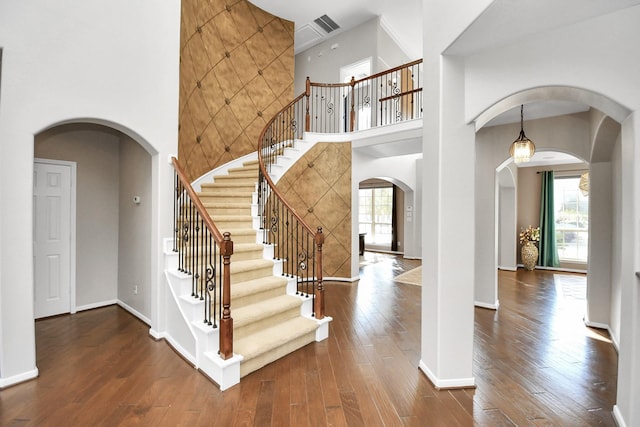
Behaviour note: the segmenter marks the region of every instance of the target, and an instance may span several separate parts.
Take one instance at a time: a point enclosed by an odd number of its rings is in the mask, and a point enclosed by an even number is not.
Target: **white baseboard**
[[[178,341],[173,338],[170,334],[164,333],[161,338],[165,340],[179,355],[189,363],[196,368],[198,367],[196,356],[187,351]]]
[[[154,329],[150,327],[149,331],[149,335],[156,340],[160,340],[164,338],[163,334],[162,334]]]
[[[605,324],[597,322],[592,322],[585,318],[584,317],[584,322],[586,326],[594,328],[607,330],[610,334],[610,329],[608,324]]]
[[[6,378],[0,378],[0,389],[1,389],[21,383],[38,377],[39,373],[38,369],[36,367],[35,369],[16,375],[11,376]]]
[[[434,375],[422,360],[419,363],[419,368],[425,373],[428,378],[436,388],[440,390],[445,389],[476,388],[475,380],[473,377],[469,378],[449,379],[445,380],[439,379]]]
[[[132,307],[120,300],[118,300],[117,303],[118,305],[136,317],[148,325],[151,325],[151,320],[147,317],[142,314]]]
[[[517,271],[518,267],[517,266],[513,267],[501,266],[500,265],[497,267],[499,270],[510,271]]]
[[[76,307],[76,311],[82,311],[109,306],[109,305],[113,305],[118,303],[118,301],[114,299],[115,300],[101,301],[103,302],[94,303]]]
[[[345,277],[325,277],[323,278],[323,282],[328,281],[349,282],[354,282],[359,280],[360,279],[358,275],[354,277],[349,278]]]
[[[584,319],[584,324],[588,327],[605,330],[608,332],[611,339],[611,341],[617,353],[619,353],[619,346],[614,334],[613,334],[609,325],[607,324],[596,322],[592,322],[588,320],[585,315]]]
[[[474,306],[486,309],[497,310],[499,307],[499,302],[497,299],[496,302],[493,304],[486,303],[477,301],[474,302]]]
[[[541,270],[554,271],[562,272],[577,273],[582,273],[586,274],[588,270],[584,269],[573,269],[569,268],[553,267],[541,266],[535,265],[535,269]],[[524,268],[523,264],[518,264],[518,267]]]
[[[622,415],[618,406],[619,405],[614,405],[613,408],[613,414],[614,420],[616,423],[618,427],[627,427],[627,424],[624,419]]]
[[[613,345],[617,353],[619,354],[619,344],[614,334],[613,335],[610,329],[609,330],[609,334]]]

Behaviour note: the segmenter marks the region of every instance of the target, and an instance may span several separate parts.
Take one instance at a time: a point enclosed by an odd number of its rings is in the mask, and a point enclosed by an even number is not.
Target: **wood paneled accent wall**
[[[343,143],[318,143],[290,168],[279,181],[277,185],[284,197],[304,220],[312,227],[322,226],[325,237],[325,249],[323,253],[323,273],[325,277],[351,278],[351,272],[351,175],[352,163],[350,142]]]
[[[216,167],[256,150],[258,139],[268,120],[293,99],[294,63],[294,23],[274,16],[256,7],[246,0],[183,0],[181,21],[180,84],[180,118],[178,156],[189,179],[193,180]]]

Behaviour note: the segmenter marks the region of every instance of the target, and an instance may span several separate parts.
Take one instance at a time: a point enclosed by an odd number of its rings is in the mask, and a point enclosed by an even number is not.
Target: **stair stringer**
[[[218,385],[222,391],[240,382],[240,363],[243,359],[241,355],[234,354],[232,358],[224,360],[218,355],[219,345],[219,329],[203,323],[204,301],[191,297],[191,276],[177,271],[177,254],[165,249],[165,277],[171,296],[165,303],[167,322],[167,329],[161,334],[161,338],[165,338],[178,353]],[[169,248],[170,244],[165,244],[165,248]]]

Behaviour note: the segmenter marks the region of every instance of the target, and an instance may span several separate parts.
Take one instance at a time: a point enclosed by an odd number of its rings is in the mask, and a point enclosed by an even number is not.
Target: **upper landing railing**
[[[422,84],[421,75],[422,59],[360,80],[351,79],[349,83],[329,84],[312,83],[307,77],[305,92],[296,98],[268,122],[258,141],[258,154],[260,165],[258,192],[259,211],[264,244],[274,244],[274,258],[282,262],[284,276],[296,278],[298,295],[313,298],[313,313],[316,318],[324,318],[322,255],[324,237],[321,227],[313,228],[286,201],[270,175],[273,166],[286,149],[294,146],[296,139],[302,139],[305,132],[328,133],[340,133],[364,130],[422,117]]]
[[[422,83],[421,76],[422,60],[418,60],[359,80],[352,77],[350,83],[328,84],[314,83],[307,79],[306,92],[302,95],[306,100],[305,131],[324,133],[339,133],[363,130],[422,117]]]

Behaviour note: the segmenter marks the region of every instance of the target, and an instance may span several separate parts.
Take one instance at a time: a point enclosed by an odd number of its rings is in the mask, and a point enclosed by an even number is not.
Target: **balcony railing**
[[[359,80],[351,79],[349,83],[333,84],[312,83],[308,78],[305,94],[301,95],[307,98],[306,123],[305,130],[320,133],[341,133],[368,129],[422,117],[422,85],[421,76],[422,60],[418,60]]]

